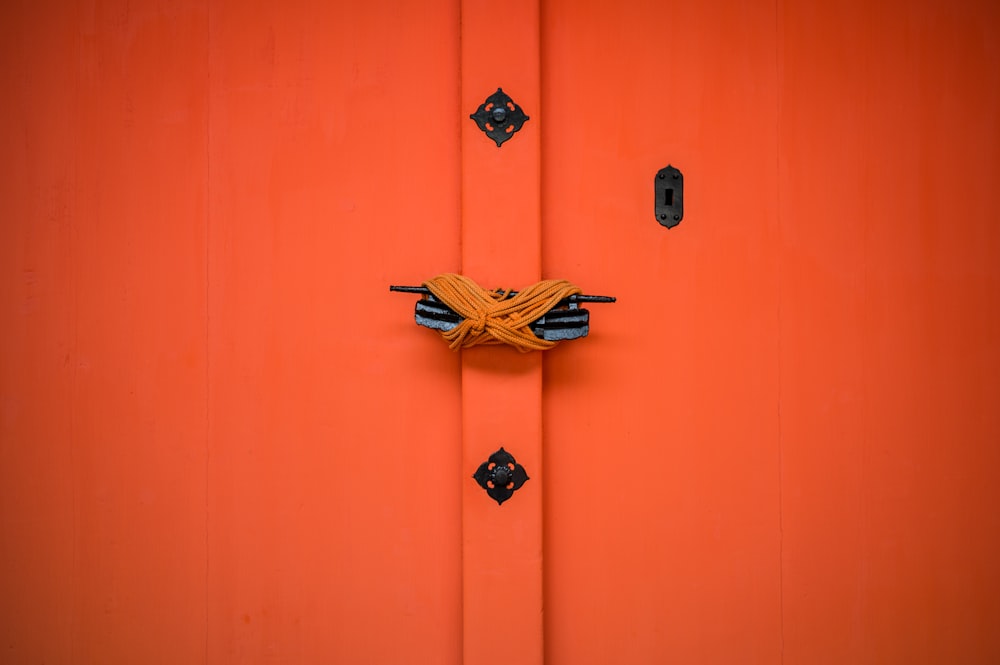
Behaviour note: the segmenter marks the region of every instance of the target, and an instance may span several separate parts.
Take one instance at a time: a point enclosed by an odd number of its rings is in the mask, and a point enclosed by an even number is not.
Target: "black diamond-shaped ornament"
[[[529,118],[513,100],[499,88],[496,92],[489,96],[470,117],[476,122],[480,129],[496,142],[497,148],[514,135]]]
[[[487,461],[480,465],[473,477],[499,505],[511,497],[515,491],[521,487],[529,478],[521,465],[517,464],[515,459],[502,447],[492,454]]]

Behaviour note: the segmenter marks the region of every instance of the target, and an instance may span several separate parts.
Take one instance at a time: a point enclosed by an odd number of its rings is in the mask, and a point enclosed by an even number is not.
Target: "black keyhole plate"
[[[672,228],[680,223],[683,218],[683,174],[673,166],[669,165],[658,171],[654,179],[654,213],[658,223],[668,228]]]

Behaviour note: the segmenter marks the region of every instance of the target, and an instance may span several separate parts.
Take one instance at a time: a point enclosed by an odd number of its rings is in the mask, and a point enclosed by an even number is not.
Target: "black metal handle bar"
[[[572,302],[615,303],[617,298],[608,296],[578,295],[572,295],[565,299],[565,301]],[[390,285],[389,290],[395,292],[416,293],[426,295],[432,295],[431,291],[425,287],[421,286],[406,286]],[[513,291],[508,294],[509,297],[516,296],[518,292]]]

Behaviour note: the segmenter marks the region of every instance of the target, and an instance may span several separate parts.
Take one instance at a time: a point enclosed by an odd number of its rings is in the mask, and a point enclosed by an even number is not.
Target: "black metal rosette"
[[[529,478],[524,469],[502,446],[498,451],[492,454],[487,461],[480,465],[473,477],[499,505],[511,497],[515,491],[521,487]]]
[[[498,148],[514,135],[529,118],[522,110],[502,89],[498,88],[496,92],[488,97],[470,117],[487,136],[495,141]]]

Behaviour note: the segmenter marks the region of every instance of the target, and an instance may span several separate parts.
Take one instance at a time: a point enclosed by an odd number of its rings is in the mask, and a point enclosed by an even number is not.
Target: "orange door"
[[[781,254],[777,149],[779,100],[774,3],[676,3],[668,9],[657,3],[592,4],[550,3],[545,12],[546,125],[543,141],[544,263],[547,276],[569,274],[592,289],[617,295],[618,302],[594,312],[591,338],[548,355],[545,366],[547,663],[779,663],[781,656],[781,446]],[[683,173],[684,218],[669,230],[654,215],[654,179],[670,163]]]
[[[1000,464],[1000,239],[991,191],[1000,166],[998,12],[989,2],[739,2],[396,0],[392,2],[83,1],[6,3],[0,22],[0,271],[4,342],[0,365],[0,658],[3,663],[604,663],[991,663],[1000,660],[1000,492],[991,477]],[[458,270],[493,288],[562,277],[619,302],[591,307],[591,334],[541,355],[490,346],[456,353],[412,321],[413,298],[386,289]],[[499,86],[531,117],[501,149],[478,130],[468,115]],[[523,463],[531,479],[500,507],[470,476],[501,445]],[[669,163],[684,172],[685,219],[670,231],[653,218],[654,174]]]
[[[993,476],[1000,460],[1000,229],[992,195],[1000,165],[998,10],[992,3],[844,2],[581,3],[555,0],[543,8],[543,263],[545,276],[570,276],[592,289],[616,294],[620,302],[594,313],[592,338],[547,355],[544,366],[546,655],[548,663],[988,663],[1000,660],[999,491]],[[653,174],[670,162],[684,172],[685,220],[669,232],[653,219]]]
[[[4,103],[0,105],[3,344],[0,510],[0,660],[4,663],[439,663],[461,661],[461,489],[469,474],[461,468],[460,359],[412,324],[412,302],[388,295],[387,286],[459,268],[458,8],[446,2],[340,3],[106,1],[4,3],[0,22]]]
[[[458,24],[458,9],[447,2],[343,3],[248,3],[212,1],[208,8],[207,220],[206,438],[205,461],[207,662],[455,663],[461,654],[461,502],[459,357],[413,329],[411,299],[389,295],[387,286],[459,267]]]

